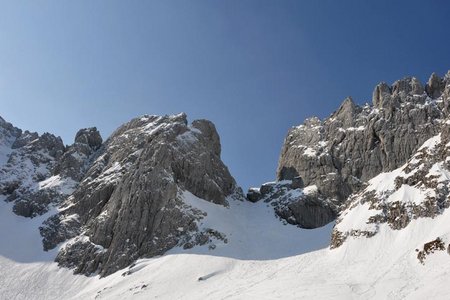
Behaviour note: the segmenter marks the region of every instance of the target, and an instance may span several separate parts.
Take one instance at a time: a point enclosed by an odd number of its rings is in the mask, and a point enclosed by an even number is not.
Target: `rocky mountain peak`
[[[447,75],[443,78],[440,78],[436,73],[432,73],[425,88],[428,95],[434,99],[436,99],[440,97],[444,92],[446,86],[446,82],[450,82]]]
[[[39,137],[38,133],[34,132],[30,132],[26,130],[21,134],[17,138],[12,146],[13,149],[15,149],[23,147],[26,145],[30,144],[34,141],[37,141]]]
[[[352,97],[347,97],[342,103],[338,110],[331,115],[330,119],[338,120],[342,125],[345,128],[353,126],[353,122],[355,118],[355,115],[361,111],[361,108],[357,105],[353,101]]]
[[[90,127],[92,128],[88,128],[80,129],[76,134],[75,139],[75,143],[79,143],[88,145],[88,146],[94,150],[97,150],[101,146],[103,141],[101,136],[99,132],[96,127]]]
[[[424,87],[423,86],[417,78],[413,77],[407,77],[400,80],[395,81],[391,88],[393,97],[398,96],[403,97],[409,95],[409,96],[418,95],[422,95],[424,91]]]
[[[390,86],[384,82],[379,83],[374,89],[372,99],[373,107],[379,109],[385,109],[391,112],[393,107],[400,107],[402,103],[409,102],[412,100],[418,102],[423,102],[424,100],[423,96],[424,96],[425,89],[421,82],[417,78],[413,77],[407,77],[396,81]]]
[[[44,149],[53,157],[56,159],[59,159],[65,150],[65,148],[62,140],[61,137],[48,133],[44,133],[36,139],[30,142],[26,147],[29,147],[31,151],[38,151]]]
[[[383,82],[376,86],[373,93],[372,105],[357,106],[350,97],[344,101],[337,111],[322,121],[316,118],[305,120],[304,124],[290,129],[282,148],[277,171],[277,181],[294,181],[302,182],[306,189],[314,190],[314,193],[289,193],[291,183],[279,185],[264,196],[258,196],[253,189],[249,194],[251,199],[265,199],[276,207],[276,214],[290,223],[310,228],[314,222],[305,213],[305,206],[312,207],[309,211],[314,211],[317,227],[332,221],[339,211],[339,206],[343,204],[349,196],[363,187],[365,182],[382,172],[394,170],[406,162],[422,143],[439,132],[440,125],[447,116],[450,99],[445,92],[437,99],[435,94],[428,93],[416,77],[407,77],[396,81],[390,86]],[[288,194],[296,197],[279,197]],[[432,76],[432,82],[437,81],[436,76]],[[285,191],[280,194],[280,189]]]
[[[61,198],[56,188],[51,185],[45,185],[45,180],[51,177],[52,171],[55,165],[65,151],[61,138],[48,133],[43,133],[40,137],[38,133],[13,129],[14,134],[10,137],[9,141],[1,141],[6,152],[6,163],[0,167],[0,193],[5,196],[7,201],[14,203],[13,210],[16,214],[27,217],[34,217],[42,214],[48,211],[51,204],[60,202]]]
[[[197,129],[201,131],[205,139],[207,139],[209,143],[210,143],[214,153],[218,156],[222,155],[221,154],[221,149],[220,138],[216,130],[215,126],[211,121],[202,119],[200,120],[194,120],[192,123],[192,127]]]
[[[303,126],[305,126],[309,128],[315,128],[319,126],[321,126],[322,122],[319,117],[311,117],[304,120]],[[301,124],[300,126],[302,126]]]
[[[395,230],[403,229],[416,219],[435,218],[444,213],[450,206],[450,192],[448,188],[450,181],[449,161],[450,121],[446,121],[439,125],[440,129],[438,134],[428,139],[404,165],[392,171],[381,173],[367,182],[362,190],[352,194],[342,208],[332,235],[331,249],[339,247],[348,239],[370,238],[378,234],[381,230],[381,225],[386,225]],[[423,258],[419,260],[423,263]]]
[[[213,123],[207,120],[196,120],[189,124],[185,113],[166,116],[145,115],[131,120],[121,126],[104,142],[95,127],[81,129],[77,133],[73,144],[65,147],[60,138],[48,133],[41,134],[17,129],[2,119],[0,125],[0,156],[2,164],[0,168],[0,191],[7,201],[14,203],[13,210],[16,214],[26,217],[35,217],[49,212],[52,207],[58,207],[59,212],[47,219],[40,228],[45,250],[52,249],[62,242],[72,238],[59,252],[57,260],[61,265],[72,268],[78,273],[90,274],[96,272],[107,275],[128,265],[138,258],[159,255],[176,246],[186,248],[226,240],[222,234],[211,228],[200,229],[197,224],[205,217],[205,213],[184,202],[187,194],[227,208],[230,201],[243,200],[242,192],[220,158],[221,150],[220,138]]]
[[[391,88],[387,83],[383,82],[380,82],[375,88],[373,92],[372,103],[373,103],[373,107],[378,108],[382,108],[386,106],[386,104],[389,104],[392,93]]]
[[[22,130],[13,126],[12,124],[7,122],[1,117],[0,118],[0,142],[6,143],[6,139],[14,139],[18,137],[22,134]]]
[[[93,155],[91,161],[78,186],[62,205],[66,208],[46,221],[44,226],[40,229],[43,236],[45,249],[52,249],[59,243],[72,238],[58,254],[57,260],[61,265],[74,268],[77,273],[90,274],[97,271],[104,276],[128,265],[138,258],[159,255],[176,246],[191,247],[197,244],[209,243],[212,237],[221,235],[210,228],[204,232],[197,227],[197,221],[203,219],[203,213],[192,208],[184,202],[184,193],[189,193],[207,201],[226,207],[234,198],[243,200],[242,193],[220,158],[220,140],[214,125],[208,120],[197,120],[189,124],[184,113],[176,115],[166,116],[151,116],[147,115],[133,119],[117,129]],[[64,155],[73,157],[70,148]],[[66,166],[58,168],[61,172],[70,168]]]
[[[72,180],[77,183],[81,181],[92,162],[92,160],[96,153],[102,145],[102,139],[100,134],[96,127],[85,128],[78,131],[75,136],[74,143],[68,147],[62,156],[57,162],[52,171],[53,175],[71,179]]]

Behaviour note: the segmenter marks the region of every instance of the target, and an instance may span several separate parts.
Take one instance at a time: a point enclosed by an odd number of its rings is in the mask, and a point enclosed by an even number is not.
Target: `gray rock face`
[[[242,197],[242,193],[220,158],[220,140],[213,124],[205,120],[198,120],[189,125],[184,114],[172,116],[146,116],[134,119],[117,129],[98,151],[95,159],[76,190],[62,205],[66,207],[61,213],[50,218],[41,229],[46,249],[53,248],[59,243],[69,238],[76,237],[61,250],[57,257],[58,263],[63,266],[74,268],[76,273],[90,274],[97,271],[102,275],[108,275],[128,265],[138,258],[159,255],[176,246],[190,247],[208,242],[210,236],[221,236],[213,230],[206,232],[198,232],[196,221],[203,217],[202,213],[185,204],[183,198],[186,191],[196,196],[219,205],[228,206],[227,197],[231,196]]]
[[[16,138],[20,136],[22,134],[22,130],[19,129],[15,127],[10,123],[5,121],[1,116],[0,119],[0,130],[2,133],[2,139],[3,143],[5,140],[5,136],[12,136]]]
[[[291,203],[288,210],[284,209],[277,211],[277,214],[282,218],[288,220],[292,220],[291,223],[305,229],[312,229],[321,227],[333,221],[337,216],[337,211],[335,206],[331,203],[329,203],[315,196],[306,196]]]
[[[11,124],[7,122],[2,118],[0,116],[0,167],[7,163],[9,156],[12,151],[13,145],[22,134],[22,130],[18,129]]]
[[[187,249],[197,245],[209,244],[210,249],[214,248],[213,240],[227,241],[227,237],[212,228],[199,229],[196,223],[204,217],[205,213],[186,204],[184,199],[191,194],[216,204],[226,206],[232,197],[242,201],[243,195],[220,158],[221,150],[220,140],[214,125],[206,120],[197,120],[189,125],[184,114],[172,116],[146,116],[134,119],[119,127],[104,144],[96,128],[81,129],[76,135],[74,144],[64,147],[61,139],[50,134],[39,135],[28,131],[23,132],[0,118],[0,191],[6,200],[14,203],[13,209],[16,214],[27,217],[32,217],[46,213],[53,207],[59,206],[60,212],[48,218],[39,229],[43,239],[44,250],[52,249],[69,238],[74,238],[61,249],[56,259],[60,265],[72,268],[78,273],[89,274],[96,272],[107,275],[128,265],[138,258],[159,255],[176,246]]]
[[[53,170],[53,174],[70,178],[77,182],[80,182],[91,163],[91,156],[102,146],[102,139],[98,131],[95,127],[93,128],[81,129],[76,135],[74,144],[68,147],[66,151],[58,161]]]
[[[434,73],[430,76],[430,77],[427,84],[425,88],[427,93],[431,97],[435,99],[441,96],[444,91],[445,87],[446,84],[444,80],[439,77]]]
[[[319,194],[315,186],[304,188],[299,176],[293,180],[286,180],[275,182],[264,183],[259,189],[251,188],[247,194],[247,200],[252,202],[263,201],[269,204],[273,207],[275,213],[283,222],[298,226],[307,229],[311,229],[323,226],[334,220],[337,216],[338,210],[338,204],[326,198]]]
[[[433,74],[425,87],[415,78],[407,78],[397,81],[391,86],[381,83],[374,88],[372,105],[357,106],[350,98],[345,99],[337,111],[323,121],[316,118],[307,119],[304,124],[290,129],[283,145],[277,171],[277,180],[291,180],[297,177],[301,178],[305,186],[317,186],[320,197],[332,203],[343,204],[350,194],[360,189],[364,182],[382,172],[392,170],[404,164],[423,142],[437,134],[442,121],[448,114],[450,76],[447,75],[442,79]],[[300,215],[299,210],[305,210],[300,201],[298,205],[289,204],[292,216]],[[258,198],[253,194],[249,196],[254,201]],[[301,220],[293,221],[301,224]],[[317,227],[324,223],[318,222]],[[290,214],[283,212],[282,216]]]
[[[62,155],[65,149],[61,139],[45,132],[41,137],[36,133],[32,133],[27,131],[23,132],[15,130],[15,139],[11,146],[8,156],[7,163],[0,168],[0,191],[2,195],[6,196],[6,201],[14,202],[13,210],[16,214],[27,217],[33,217],[47,212],[51,204],[59,202],[61,199],[57,189],[53,188],[52,181],[45,181],[51,177],[51,172],[56,162]]]
[[[90,159],[101,145],[102,140],[97,130],[93,128],[80,130],[77,134],[75,143],[66,148],[60,138],[48,133],[39,136],[38,133],[20,130],[0,118],[0,163],[0,193],[6,197],[6,201],[14,202],[13,211],[20,216],[33,217],[46,213],[52,206],[56,206],[70,194],[84,175],[90,163]]]
[[[103,141],[101,136],[99,132],[96,127],[91,127],[93,128],[88,128],[82,129],[78,131],[75,137],[75,144],[81,144],[86,145],[93,150],[96,150],[101,147]]]
[[[394,230],[400,230],[408,226],[412,220],[422,218],[434,218],[450,207],[450,191],[449,187],[450,181],[446,175],[450,169],[449,157],[450,149],[450,120],[442,123],[439,130],[440,134],[430,139],[408,160],[406,164],[387,175],[376,178],[376,182],[382,182],[382,184],[369,185],[364,189],[351,195],[345,204],[334,228],[330,248],[338,248],[349,238],[365,237],[369,238],[377,234],[380,230],[380,224],[386,224]],[[345,217],[356,209],[360,209],[360,220],[353,220],[350,225]],[[402,198],[395,195],[403,195]]]

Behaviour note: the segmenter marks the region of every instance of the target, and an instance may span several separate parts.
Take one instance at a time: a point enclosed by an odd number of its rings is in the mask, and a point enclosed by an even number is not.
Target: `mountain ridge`
[[[165,116],[143,115],[121,125],[105,142],[95,127],[82,129],[76,134],[73,145],[65,146],[60,138],[47,133],[41,135],[16,128],[0,117],[0,209],[5,221],[0,232],[27,252],[12,253],[5,243],[0,249],[0,268],[11,270],[0,275],[0,289],[5,295],[44,298],[74,298],[84,297],[107,298],[147,298],[153,296],[203,298],[288,296],[311,297],[320,289],[322,298],[343,297],[419,298],[427,294],[442,298],[450,292],[444,283],[447,269],[450,265],[450,212],[450,115],[450,72],[442,78],[433,73],[425,86],[413,77],[404,78],[391,85],[381,83],[374,88],[372,105],[358,106],[348,97],[327,119],[310,118],[289,131],[281,152],[277,180],[249,190],[246,198],[222,160],[220,138],[212,122],[205,120],[188,121],[185,114]],[[33,236],[29,243],[36,248],[37,234],[41,234],[46,253],[28,249],[26,240],[17,241],[15,235]],[[29,290],[19,291],[20,283],[11,278],[19,274],[27,279]],[[7,224],[15,224],[17,228],[8,233]],[[182,289],[171,288],[179,278]],[[53,285],[67,290],[58,292]],[[72,272],[85,275],[73,277]]]
[[[450,71],[442,79],[433,73],[424,87],[416,77],[407,77],[396,81],[390,86],[382,82],[375,87],[373,94],[372,105],[367,104],[360,106],[354,103],[351,97],[346,98],[335,112],[323,120],[316,117],[308,118],[302,125],[291,127],[282,147],[277,172],[277,180],[297,180],[303,186],[315,187],[318,192],[313,196],[276,200],[279,196],[278,190],[258,196],[258,191],[252,188],[248,198],[254,201],[259,198],[263,198],[277,207],[277,215],[292,224],[307,228],[319,227],[335,219],[340,207],[351,194],[363,187],[363,183],[384,171],[393,170],[405,163],[421,144],[438,133],[441,124],[448,115],[448,107],[450,92]],[[310,213],[316,215],[316,220],[304,222]]]

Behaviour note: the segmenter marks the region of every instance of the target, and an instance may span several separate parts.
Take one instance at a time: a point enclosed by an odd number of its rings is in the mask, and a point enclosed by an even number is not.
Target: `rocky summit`
[[[98,272],[103,275],[108,275],[130,264],[138,258],[160,255],[177,245],[187,247],[208,242],[211,232],[199,232],[195,222],[202,217],[202,213],[194,210],[183,202],[182,191],[188,191],[201,198],[219,205],[228,206],[227,197],[232,196],[241,197],[241,193],[226,167],[220,159],[221,146],[215,127],[211,122],[204,120],[197,120],[188,126],[185,114],[171,116],[145,116],[131,121],[118,128],[96,153],[95,159],[77,188],[66,200],[60,213],[50,218],[41,229],[44,239],[44,245],[49,250],[68,238],[74,238],[61,249],[56,259],[61,265],[75,268],[76,272],[87,274]]]
[[[138,258],[160,255],[176,246],[187,248],[210,243],[211,239],[226,238],[212,228],[199,230],[196,222],[202,219],[205,213],[184,203],[183,196],[186,192],[220,206],[228,207],[228,200],[244,201],[243,193],[221,160],[221,144],[215,126],[208,120],[195,120],[189,125],[185,114],[170,116],[144,116],[134,119],[120,127],[104,142],[96,128],[81,129],[76,135],[73,145],[65,146],[60,138],[47,133],[42,135],[18,129],[0,118],[1,155],[2,165],[0,172],[0,191],[7,201],[14,203],[13,210],[18,215],[31,218],[45,214],[51,214],[39,229],[43,239],[43,248],[47,251],[66,241],[56,258],[59,265],[75,269],[75,273],[108,275],[129,265]]]
[[[47,212],[50,204],[56,204],[62,200],[62,196],[67,189],[62,189],[62,185],[55,185],[55,181],[59,181],[59,176],[52,172],[55,166],[64,153],[65,149],[61,139],[51,134],[47,133],[40,136],[34,132],[22,131],[1,119],[0,124],[3,158],[4,163],[0,168],[0,193],[6,196],[6,201],[14,203],[13,209],[16,214],[26,217],[33,217]],[[70,189],[72,182],[66,182],[65,187]]]
[[[347,238],[372,237],[379,233],[383,223],[394,230],[400,230],[406,227],[414,220],[426,218],[434,219],[450,207],[450,162],[448,154],[450,153],[450,120],[447,120],[440,125],[439,133],[422,144],[415,154],[409,158],[405,164],[393,171],[381,173],[366,183],[364,189],[351,195],[343,206],[332,235],[330,248],[336,248],[342,245]]]
[[[334,220],[351,194],[360,191],[368,180],[383,172],[391,171],[405,164],[423,143],[440,132],[442,124],[449,114],[450,96],[450,71],[442,79],[433,73],[425,86],[415,77],[408,77],[397,81],[390,85],[383,83],[378,84],[373,91],[372,103],[361,106],[355,104],[351,97],[345,99],[338,110],[325,119],[309,118],[303,124],[290,129],[282,147],[277,172],[277,181],[282,182],[293,182],[294,186],[279,184],[266,184],[258,189],[251,189],[248,194],[248,199],[252,201],[262,200],[272,203],[278,216],[290,223],[305,228],[319,227]],[[290,192],[304,186],[315,193]]]

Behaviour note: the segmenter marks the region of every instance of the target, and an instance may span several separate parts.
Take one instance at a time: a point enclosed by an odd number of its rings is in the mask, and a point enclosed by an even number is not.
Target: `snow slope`
[[[301,255],[276,260],[262,261],[246,261],[202,255],[170,255],[141,262],[135,267],[136,271],[130,275],[123,277],[118,274],[113,274],[106,284],[100,286],[101,280],[93,284],[77,296],[81,298],[97,293],[99,299],[234,299],[422,299],[426,296],[432,299],[447,299],[450,288],[448,284],[449,260],[446,253],[440,253],[432,258],[425,266],[418,263],[414,251],[404,251],[416,245],[416,237],[427,239],[434,235],[424,232],[423,227],[427,228],[429,224],[418,222],[397,236],[388,231],[372,240],[353,241],[346,247],[333,250],[325,249]],[[437,222],[448,224],[449,213]]]
[[[0,246],[0,299],[59,299],[63,298],[88,299],[97,297],[124,297],[122,288],[127,291],[136,284],[137,273],[146,278],[153,274],[161,278],[172,278],[158,293],[162,293],[181,278],[191,278],[195,285],[199,276],[220,274],[242,264],[251,269],[264,261],[270,262],[276,259],[293,256],[326,247],[329,243],[332,224],[315,230],[306,230],[284,224],[275,218],[273,209],[264,202],[256,204],[229,199],[230,207],[226,208],[198,198],[185,191],[184,198],[186,203],[207,213],[206,217],[199,222],[199,228],[213,228],[225,234],[227,238],[227,243],[220,240],[216,241],[216,249],[210,250],[207,245],[185,250],[178,248],[173,249],[163,257],[141,260],[133,267],[101,279],[97,276],[87,277],[80,275],[73,275],[71,270],[59,268],[53,261],[58,249],[47,253],[42,250],[41,238],[38,230],[39,226],[51,213],[31,219],[17,216],[11,212],[11,205],[0,200],[0,235],[2,239]],[[189,290],[178,289],[179,295],[165,295],[173,300]],[[111,296],[104,291],[117,289]],[[127,271],[132,274],[124,277],[120,275]],[[190,280],[186,280],[187,288],[195,288],[195,286],[189,287]],[[150,295],[143,294],[144,299]],[[164,277],[160,272],[167,273]],[[114,284],[114,289],[108,288]],[[190,295],[195,298],[195,294]],[[103,290],[100,294],[96,293]]]
[[[427,258],[426,264],[420,264],[415,249],[421,248],[425,242],[433,240],[439,236],[449,236],[450,211],[446,210],[434,219],[426,218],[415,219],[403,230],[393,230],[386,224],[382,224],[378,234],[370,239],[351,239],[339,248],[331,250],[327,248],[307,253],[268,260],[245,260],[224,256],[220,257],[204,254],[185,254],[178,251],[162,257],[140,261],[125,272],[119,272],[107,278],[92,282],[80,293],[76,297],[83,298],[96,295],[98,299],[285,299],[422,299],[447,299],[450,292],[449,280],[450,258],[446,251],[435,252]],[[259,245],[270,252],[282,250],[276,246],[269,243]],[[236,255],[242,249],[231,243],[227,251],[224,246],[222,252],[232,251]],[[288,240],[296,235],[287,232],[285,236]],[[275,236],[268,234],[267,241],[276,240]],[[258,231],[249,227],[249,232],[258,235]],[[187,201],[199,201],[197,198]],[[261,249],[257,257],[265,250]],[[248,252],[256,251],[253,247]]]
[[[36,226],[42,219],[28,219],[11,215],[9,204],[3,203],[0,209],[1,216],[0,273],[0,299],[7,299],[300,299],[352,299],[421,299],[425,296],[435,299],[446,299],[450,289],[449,280],[450,260],[446,252],[436,253],[428,258],[425,265],[418,263],[415,250],[421,243],[449,233],[450,210],[434,219],[417,219],[402,231],[394,231],[386,225],[379,234],[370,239],[350,240],[338,249],[331,250],[326,248],[308,253],[304,252],[327,246],[331,226],[314,230],[302,230],[290,225],[284,225],[273,217],[273,211],[262,203],[231,202],[230,209],[219,207],[187,194],[187,202],[206,211],[208,216],[201,226],[213,225],[229,234],[229,241],[212,250],[200,247],[188,250],[176,249],[161,257],[140,260],[135,265],[105,278],[72,275],[70,270],[60,269],[51,261],[56,252],[42,253]],[[233,213],[241,213],[235,218],[227,218]]]
[[[210,251],[208,245],[197,247],[188,251],[178,248],[172,249],[168,254],[189,253],[222,256],[248,260],[259,260],[274,259],[296,255],[327,247],[330,241],[330,233],[333,227],[332,223],[315,230],[307,230],[292,226],[286,226],[275,217],[274,212],[270,205],[261,201],[255,204],[250,202],[228,199],[231,207],[227,208],[201,199],[188,192],[184,192],[184,202],[191,206],[207,213],[207,217],[199,222],[199,229],[212,228],[226,235],[229,242],[225,243],[219,241],[215,242],[216,248]]]
[[[4,202],[4,196],[0,196],[0,235],[1,239],[0,246],[0,299],[53,299],[65,297],[65,291],[71,282],[82,281],[88,281],[80,276],[73,276],[71,270],[60,269],[53,261],[57,251],[43,252],[41,238],[38,228],[50,213],[31,219],[15,215],[12,211],[12,204]]]

